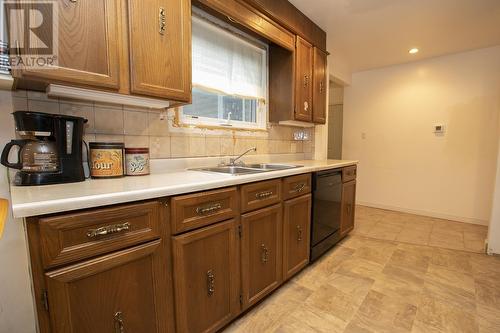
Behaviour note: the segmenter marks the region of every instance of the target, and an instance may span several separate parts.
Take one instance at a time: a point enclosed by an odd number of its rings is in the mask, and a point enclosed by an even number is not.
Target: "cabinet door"
[[[297,36],[296,47],[296,60],[295,83],[296,87],[295,102],[296,103],[295,110],[295,120],[311,122],[312,118],[313,103],[312,96],[313,91],[312,86],[313,46],[303,39]]]
[[[284,202],[284,228],[283,247],[284,251],[283,262],[284,280],[287,280],[307,265],[309,261],[310,241],[311,207],[311,194]]]
[[[327,110],[326,92],[328,79],[327,72],[327,54],[318,48],[314,47],[313,72],[313,122],[322,124],[326,124],[326,108]]]
[[[237,220],[231,220],[179,236],[173,237],[174,257],[174,277],[176,308],[176,319],[178,332],[212,332],[216,331],[226,324],[238,314],[240,309],[239,298],[240,279],[239,268],[239,250],[237,226]]]
[[[167,261],[166,252],[161,240],[157,240],[142,245],[84,262],[46,273],[52,332],[71,333],[113,332],[173,332],[170,327],[172,320],[167,314],[168,300],[166,269]]]
[[[341,227],[341,236],[343,236],[350,232],[354,228],[355,212],[356,181],[354,180],[343,184],[342,193],[342,204]]]
[[[282,206],[280,204],[274,206],[262,209],[242,216],[242,261],[243,308],[246,308],[254,304],[280,285],[282,278]]]
[[[137,94],[153,96],[183,101],[189,101],[191,97],[191,0],[129,0],[129,17],[131,92]]]
[[[61,0],[53,2],[58,6],[58,53],[57,66],[41,68],[40,69],[25,67],[17,71],[13,71],[14,76],[39,79],[46,81],[105,88],[117,90],[119,86],[119,49],[121,45],[118,39],[119,24],[121,25],[119,11],[122,0]],[[52,32],[48,28],[52,29],[53,25],[43,25],[37,31],[37,35],[47,36]],[[22,22],[22,18],[18,18],[17,22]]]

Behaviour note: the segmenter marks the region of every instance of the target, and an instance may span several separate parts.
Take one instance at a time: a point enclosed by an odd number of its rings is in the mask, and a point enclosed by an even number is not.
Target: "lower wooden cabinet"
[[[341,226],[340,231],[342,237],[354,229],[355,213],[355,207],[356,185],[356,181],[352,180],[343,184],[342,192],[341,215]]]
[[[168,327],[171,323],[167,315],[168,301],[166,297],[168,280],[165,275],[165,255],[160,239],[148,243],[45,273],[47,286],[52,332],[71,332],[75,333],[106,332],[171,332]]]
[[[283,243],[283,272],[284,280],[287,280],[303,268],[309,263],[310,242],[311,209],[312,201],[311,194],[290,200],[284,202],[284,222]]]
[[[283,205],[279,204],[242,215],[241,223],[242,227],[241,261],[242,269],[242,291],[243,295],[242,302],[243,308],[247,308],[257,302],[281,284],[282,279],[282,206]]]
[[[237,220],[230,220],[215,225],[181,235],[173,237],[174,277],[177,331],[193,333],[202,332],[215,332],[230,321],[239,313],[240,303],[239,241]],[[148,332],[146,329],[141,332]]]

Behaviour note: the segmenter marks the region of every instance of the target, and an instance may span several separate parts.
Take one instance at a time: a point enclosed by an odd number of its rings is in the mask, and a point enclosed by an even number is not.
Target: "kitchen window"
[[[182,123],[191,125],[212,126],[222,126],[235,128],[256,129],[265,129],[267,122],[268,66],[268,49],[267,45],[224,23],[205,14],[201,17],[192,15],[192,80],[193,84],[192,99],[192,104],[182,108],[180,114]]]

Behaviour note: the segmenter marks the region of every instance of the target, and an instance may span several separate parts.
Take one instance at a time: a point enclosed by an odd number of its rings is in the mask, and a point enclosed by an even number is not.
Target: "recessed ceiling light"
[[[411,48],[409,51],[410,54],[415,54],[419,52],[419,49],[417,48]]]

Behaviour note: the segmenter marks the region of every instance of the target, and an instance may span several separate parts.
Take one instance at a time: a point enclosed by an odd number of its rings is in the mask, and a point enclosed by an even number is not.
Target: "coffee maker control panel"
[[[70,155],[71,153],[72,155],[73,136],[74,126],[74,122],[70,121],[66,121],[66,154]]]

